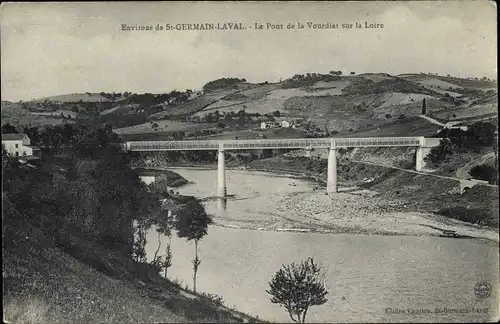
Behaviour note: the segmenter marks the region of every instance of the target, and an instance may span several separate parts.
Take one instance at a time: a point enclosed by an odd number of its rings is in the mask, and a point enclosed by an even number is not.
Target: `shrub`
[[[445,208],[438,211],[438,214],[462,221],[485,226],[494,226],[498,225],[498,218],[493,211],[489,210],[475,208],[471,208],[460,206],[455,206],[453,207]]]
[[[449,159],[450,156],[457,152],[457,146],[451,142],[451,140],[447,138],[446,138],[442,140],[441,141],[438,147],[433,147],[430,151],[428,155],[425,159],[426,161],[430,161],[435,164],[438,164]]]
[[[473,167],[469,172],[469,173],[473,178],[481,180],[487,181],[490,183],[495,183],[496,181],[497,175],[497,171],[494,167],[487,165],[483,164]]]
[[[216,294],[206,293],[200,293],[200,298],[207,300],[213,304],[218,307],[220,307],[224,306],[224,301],[223,297]]]
[[[328,292],[325,287],[323,276],[320,268],[314,263],[313,258],[309,258],[297,265],[293,263],[290,265],[285,265],[277,271],[269,283],[270,289],[265,291],[271,295],[271,302],[285,307],[290,317],[294,322],[301,323],[305,323],[305,317],[309,308],[316,305],[321,305],[327,302],[326,296]]]

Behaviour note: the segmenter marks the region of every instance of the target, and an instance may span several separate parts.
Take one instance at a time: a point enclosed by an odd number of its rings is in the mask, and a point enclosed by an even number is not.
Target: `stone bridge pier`
[[[422,171],[426,164],[424,159],[428,156],[430,152],[433,147],[439,146],[441,139],[439,138],[427,138],[421,137],[421,142],[420,146],[417,147],[416,156],[416,161],[415,170],[418,171]]]
[[[329,148],[328,158],[327,179],[327,193],[329,194],[338,192],[337,177],[337,150],[333,143],[331,148]]]
[[[218,198],[225,198],[227,195],[226,179],[225,164],[225,158],[223,145],[221,142],[219,145],[218,156],[218,160],[217,181],[217,191],[216,193]]]

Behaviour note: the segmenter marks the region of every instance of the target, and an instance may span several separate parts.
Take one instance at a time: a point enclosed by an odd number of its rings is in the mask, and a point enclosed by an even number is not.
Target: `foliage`
[[[136,172],[131,169],[126,155],[118,151],[104,130],[88,131],[80,136],[88,146],[80,145],[69,148],[71,159],[56,158],[52,161],[45,161],[43,167],[31,168],[14,163],[6,163],[3,176],[4,193],[12,203],[19,215],[7,214],[4,223],[10,232],[23,233],[33,225],[60,245],[64,245],[69,236],[75,234],[112,249],[118,249],[130,255],[133,249],[133,240],[134,234],[132,226],[134,218],[145,224],[145,220],[158,218],[160,207],[158,199],[154,194],[146,191]],[[67,142],[68,138],[62,137],[64,126],[55,132],[57,141]],[[52,133],[46,135],[53,137]],[[51,139],[50,144],[55,145]]]
[[[206,93],[211,92],[218,89],[228,88],[243,82],[246,82],[246,79],[242,78],[243,79],[235,78],[222,78],[206,83],[203,87],[203,91]]]
[[[18,132],[15,126],[13,126],[8,123],[2,125],[1,129],[1,133],[4,134],[17,134]]]
[[[340,80],[341,71],[331,73],[335,71],[331,71],[330,74],[325,74],[307,73],[306,75],[296,74],[292,78],[285,80],[282,84],[282,88],[295,88],[300,87],[311,86],[320,81],[328,82]],[[340,72],[340,74],[337,73]]]
[[[204,298],[204,299],[208,300],[215,305],[215,306],[220,307],[224,306],[224,301],[223,297],[216,294],[206,293],[200,293],[200,298]]]
[[[449,129],[447,128],[442,130],[438,133],[438,137],[444,138],[441,141],[439,146],[432,148],[429,155],[426,159],[431,161],[434,163],[439,163],[447,160],[452,155],[456,153],[471,151],[479,152],[484,147],[492,146],[496,135],[495,134],[496,128],[493,124],[485,122],[476,122],[466,130],[456,129]]]
[[[269,283],[270,287],[266,292],[271,295],[271,302],[283,306],[288,312],[290,317],[294,322],[301,323],[305,323],[305,318],[310,307],[323,304],[327,301],[326,296],[328,293],[325,287],[323,277],[321,270],[314,262],[313,258],[309,258],[298,265],[294,263],[290,265],[283,265],[283,268],[277,271],[272,279]]]
[[[425,160],[430,161],[435,164],[437,164],[444,161],[447,161],[451,155],[452,155],[456,152],[457,148],[455,144],[453,144],[451,140],[447,138],[444,138],[437,147],[433,147],[425,158]]]
[[[451,218],[466,222],[480,225],[485,226],[490,226],[498,228],[498,209],[494,210],[474,208],[470,208],[469,206],[451,206],[453,207],[443,208],[436,213],[450,218]]]
[[[205,209],[201,203],[197,201],[189,201],[186,205],[176,216],[175,227],[178,237],[185,238],[189,241],[192,240],[198,241],[202,239],[207,233],[208,225],[212,223],[212,218],[206,213]]]
[[[202,204],[196,200],[194,200],[187,203],[184,209],[176,216],[175,227],[177,231],[177,235],[182,238],[185,238],[189,241],[194,240],[195,244],[195,257],[192,261],[193,265],[193,289],[196,293],[196,279],[198,268],[201,262],[201,261],[198,257],[198,242],[207,234],[208,226],[213,222],[211,217],[206,212]]]
[[[134,230],[135,232],[135,236],[132,254],[132,258],[137,262],[143,263],[147,261],[147,257],[145,247],[147,242],[146,237],[146,230],[145,228],[141,226],[137,226]]]
[[[483,164],[480,165],[474,166],[469,172],[469,173],[473,178],[481,180],[487,181],[490,183],[495,183],[497,178],[497,169],[489,165]]]

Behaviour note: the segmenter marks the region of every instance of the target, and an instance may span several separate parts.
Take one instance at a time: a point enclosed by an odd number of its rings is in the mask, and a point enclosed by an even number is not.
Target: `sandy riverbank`
[[[375,191],[354,187],[346,188],[340,183],[340,193],[328,195],[322,190],[312,192],[308,191],[277,194],[272,200],[266,195],[258,195],[250,197],[228,197],[229,203],[242,199],[252,199],[252,207],[243,207],[232,205],[231,212],[221,212],[215,200],[207,196],[199,198],[210,198],[206,202],[215,213],[214,222],[216,226],[257,230],[332,233],[344,233],[382,235],[408,235],[417,236],[421,235],[438,236],[444,235],[443,231],[454,231],[459,236],[482,238],[499,242],[498,230],[452,219],[447,217],[427,212],[417,212],[402,199],[392,200]],[[255,174],[267,174],[275,176],[284,176],[288,178],[307,178],[316,180],[319,184],[325,181],[319,177],[290,170],[279,170],[275,171],[259,169],[245,169],[241,167],[230,167],[226,169]],[[171,167],[171,169],[187,169],[200,170],[215,169],[215,165],[198,165],[186,167]]]
[[[245,218],[240,217],[238,212],[223,213],[214,217],[215,225],[233,228],[241,228],[257,230],[333,233],[344,233],[382,235],[405,235],[418,236],[422,235],[439,236],[443,235],[443,231],[455,231],[457,235],[468,237],[482,238],[499,242],[499,233],[493,229],[459,221],[435,214],[404,211],[405,207],[404,203],[395,201],[389,201],[381,197],[374,196],[376,193],[365,190],[352,189],[348,192],[341,192],[331,195],[326,195],[321,192],[301,192],[289,194],[284,197],[274,206],[266,202],[266,197],[254,197],[256,204],[249,217],[247,212]]]

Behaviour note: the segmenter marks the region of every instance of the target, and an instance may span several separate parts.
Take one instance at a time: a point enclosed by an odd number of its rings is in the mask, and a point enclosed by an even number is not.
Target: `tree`
[[[271,295],[271,302],[284,307],[293,321],[297,323],[305,323],[305,318],[310,307],[317,305],[321,305],[327,302],[326,296],[328,292],[325,287],[324,282],[324,276],[321,272],[321,269],[314,262],[313,258],[309,258],[298,265],[294,263],[290,265],[283,265],[282,269],[278,270],[272,279],[269,283],[270,287],[266,292]]]
[[[485,146],[492,146],[495,136],[496,127],[492,124],[487,122],[476,122],[467,130],[471,133],[471,137],[475,139],[474,140],[476,145]]]
[[[426,115],[427,111],[426,106],[426,100],[424,97],[422,104],[422,115]]]
[[[147,261],[147,257],[145,247],[147,242],[146,237],[146,230],[143,226],[139,225],[134,229],[135,233],[135,238],[133,246],[132,257],[136,262],[145,262]]]
[[[276,117],[278,117],[278,119],[281,115],[280,111],[278,110],[277,110],[273,112],[273,116]]]
[[[273,150],[271,149],[265,149],[262,151],[261,158],[264,159],[273,157]]]
[[[487,181],[492,184],[494,184],[496,180],[497,176],[495,168],[489,165],[482,164],[480,165],[474,166],[469,172],[469,173],[473,178],[481,180]]]
[[[447,138],[443,138],[438,146],[431,149],[428,156],[424,160],[429,160],[433,163],[437,164],[441,162],[446,160],[457,151],[457,145],[453,144],[451,140]]]
[[[7,123],[3,125],[2,124],[1,133],[4,134],[17,134],[18,132],[15,126],[13,126],[8,123]]]
[[[351,73],[350,71],[350,75],[355,75],[355,72],[353,70]]]
[[[196,292],[196,282],[197,272],[201,261],[198,256],[198,243],[207,233],[208,225],[212,223],[212,218],[206,213],[205,209],[201,203],[195,200],[187,203],[184,209],[177,214],[177,218],[175,222],[175,228],[176,228],[178,237],[185,238],[189,241],[194,240],[195,244],[195,257],[192,261],[193,267],[193,291]]]

